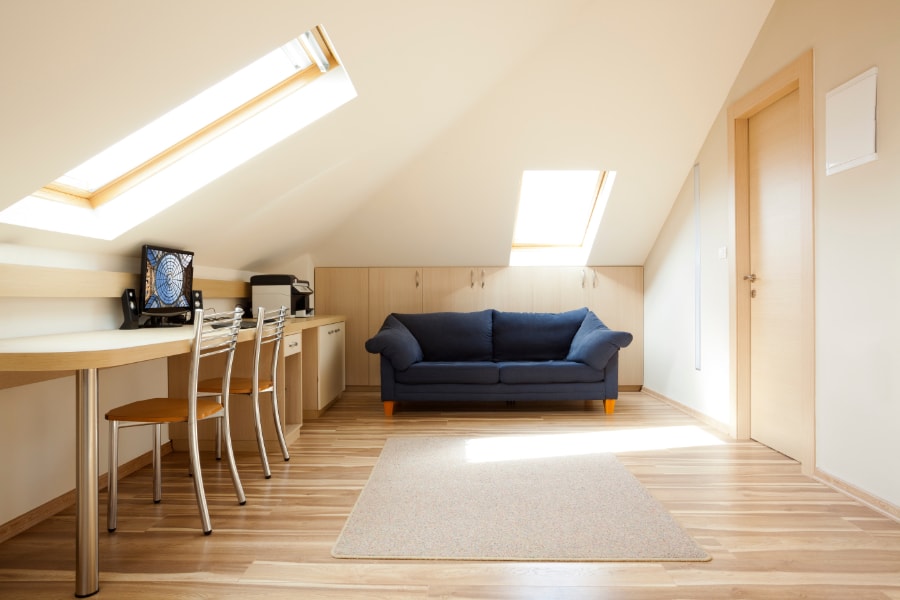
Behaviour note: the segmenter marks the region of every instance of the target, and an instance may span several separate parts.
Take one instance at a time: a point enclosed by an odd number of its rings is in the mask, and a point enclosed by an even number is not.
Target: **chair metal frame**
[[[244,505],[247,500],[237,471],[230,435],[229,404],[229,384],[232,366],[243,310],[238,306],[234,311],[221,313],[205,312],[201,309],[195,311],[187,398],[154,398],[130,403],[110,410],[106,415],[110,428],[109,451],[109,474],[107,524],[111,533],[117,529],[118,481],[118,440],[120,428],[151,425],[153,430],[154,503],[160,503],[162,494],[161,475],[161,427],[162,423],[187,422],[190,467],[203,531],[207,536],[212,530],[201,471],[197,422],[201,420],[214,419],[223,426],[229,469],[239,504]],[[225,367],[221,382],[222,392],[216,401],[203,400],[198,393],[200,362],[209,357],[225,354]],[[202,405],[202,411],[198,411],[198,404]]]
[[[259,306],[257,312],[251,377],[232,377],[230,381],[230,392],[232,396],[238,395],[247,396],[251,399],[255,431],[264,477],[271,478],[271,470],[268,460],[260,414],[260,394],[270,393],[272,412],[276,434],[284,460],[289,462],[290,456],[283,431],[279,409],[278,392],[278,360],[284,332],[287,307],[282,306],[277,309],[267,310]],[[198,388],[200,395],[220,395],[222,390],[222,381],[216,379],[201,381]],[[263,348],[269,345],[273,348],[267,375],[268,379],[261,377],[262,368],[261,361]],[[221,439],[228,436],[217,427],[217,458],[221,458]]]

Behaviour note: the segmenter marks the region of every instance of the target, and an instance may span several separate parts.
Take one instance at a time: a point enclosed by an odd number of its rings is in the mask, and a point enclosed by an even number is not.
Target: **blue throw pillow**
[[[403,371],[407,369],[414,363],[423,360],[423,352],[417,340],[407,328],[392,314],[387,317],[382,327],[375,336],[366,341],[365,347],[368,352],[375,354],[381,354],[388,359],[395,370]]]
[[[628,346],[633,339],[633,334],[626,332],[609,330],[594,313],[589,312],[572,341],[567,360],[584,363],[596,369],[603,369],[614,354],[620,349]]]

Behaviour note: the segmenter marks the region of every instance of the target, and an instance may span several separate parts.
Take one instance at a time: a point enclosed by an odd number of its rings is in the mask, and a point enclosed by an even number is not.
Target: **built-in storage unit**
[[[448,311],[467,312],[491,308],[507,311],[536,312],[558,312],[588,306],[611,328],[630,332],[635,336],[632,344],[621,351],[619,381],[621,389],[636,390],[643,385],[643,268],[638,266],[614,267],[587,267],[350,267],[328,267],[315,269],[316,306],[319,312],[345,314],[348,334],[346,351],[347,377],[346,384],[350,386],[380,386],[379,356],[368,354],[364,347],[365,340],[374,335],[390,312],[409,313]]]
[[[337,314],[345,316],[345,342],[347,350],[345,357],[345,376],[347,385],[368,385],[369,354],[364,351],[360,352],[369,336],[368,323],[369,302],[360,300],[369,298],[369,268],[337,268],[316,270],[315,297],[316,306],[318,314]]]
[[[302,332],[297,332],[285,336],[282,343],[284,358],[284,407],[283,426],[286,439],[289,432],[302,427],[303,423],[302,396]]]
[[[341,395],[345,388],[345,322],[341,321],[308,329],[303,332],[305,348],[312,348],[312,351],[307,350],[303,365],[303,410],[308,417],[314,418],[319,416]]]

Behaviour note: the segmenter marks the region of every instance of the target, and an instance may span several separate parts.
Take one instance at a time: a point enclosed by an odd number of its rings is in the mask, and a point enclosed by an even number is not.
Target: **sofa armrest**
[[[606,391],[604,400],[614,400],[618,398],[619,355],[619,353],[615,352],[608,361],[604,369],[604,382]]]
[[[609,361],[620,349],[628,346],[633,339],[633,335],[628,332],[609,330],[593,313],[589,313],[574,337],[566,360],[581,362],[599,370],[604,369]]]
[[[392,315],[387,317],[380,330],[371,338],[365,342],[365,347],[368,352],[375,354],[380,354],[389,361],[395,370],[406,370],[414,363],[423,360],[423,352],[418,342],[406,326]]]
[[[380,359],[381,387],[381,401],[387,401],[396,400],[395,385],[395,370],[388,359],[383,354]]]

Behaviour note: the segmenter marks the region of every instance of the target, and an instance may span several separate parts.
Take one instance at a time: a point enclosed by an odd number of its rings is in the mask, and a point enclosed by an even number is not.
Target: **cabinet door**
[[[284,394],[280,398],[284,404],[285,408],[281,415],[284,422],[283,426],[286,437],[289,430],[293,428],[299,429],[303,425],[302,384],[302,332],[285,335],[282,343],[284,367],[284,375],[281,379],[284,383]]]
[[[382,325],[387,315],[393,312],[402,313],[421,313],[423,309],[423,269],[414,267],[393,267],[389,268],[369,268],[369,336],[374,335]],[[380,385],[380,355],[369,354],[369,385]]]
[[[370,334],[369,319],[369,269],[364,267],[344,268],[315,268],[315,297],[316,313],[320,315],[344,315],[346,319],[346,384],[351,385],[368,385],[368,372],[369,356],[364,345]]]
[[[469,312],[481,310],[481,278],[479,274],[479,269],[472,267],[436,267],[423,269],[423,312],[439,312],[443,311],[460,312]]]
[[[634,338],[631,344],[620,352],[619,386],[642,386],[643,379],[643,267],[592,267],[592,271],[589,308],[611,329],[631,332]]]
[[[527,267],[500,267],[479,269],[482,283],[482,308],[491,308],[503,311],[528,312],[533,310],[533,302],[534,280],[531,269]]]
[[[533,295],[534,301],[533,308],[534,312],[562,312],[587,306],[589,301],[590,279],[588,267],[535,267],[530,270],[533,281]]]
[[[323,409],[342,393],[345,388],[345,355],[344,351],[345,343],[345,323],[340,322],[329,325],[319,326],[318,331],[318,397],[317,401],[318,409]]]

